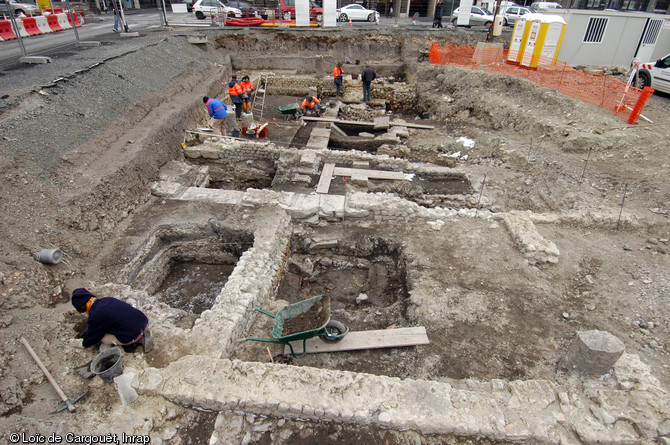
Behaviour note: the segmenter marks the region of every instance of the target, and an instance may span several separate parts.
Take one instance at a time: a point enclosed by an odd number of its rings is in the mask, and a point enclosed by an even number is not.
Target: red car
[[[279,6],[281,15],[284,20],[295,20],[295,0],[279,0]],[[323,9],[316,3],[312,0],[308,3],[310,4],[309,12],[310,16],[310,21],[314,21],[321,22],[323,17]]]

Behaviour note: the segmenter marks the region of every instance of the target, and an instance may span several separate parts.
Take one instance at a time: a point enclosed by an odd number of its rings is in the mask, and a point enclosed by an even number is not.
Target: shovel
[[[86,394],[87,396],[88,391],[78,397],[72,402],[65,394],[60,387],[55,381],[27,341],[22,336],[20,340],[24,345],[30,354],[42,371],[50,383],[64,402],[64,405],[55,411],[53,412],[61,412],[67,408],[70,412],[76,411],[74,404],[81,400]]]

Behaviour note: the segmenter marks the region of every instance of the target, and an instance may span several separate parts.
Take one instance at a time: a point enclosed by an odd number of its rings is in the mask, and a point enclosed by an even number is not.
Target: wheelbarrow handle
[[[270,317],[275,318],[276,318],[275,315],[269,313],[263,310],[256,308],[254,310]]]

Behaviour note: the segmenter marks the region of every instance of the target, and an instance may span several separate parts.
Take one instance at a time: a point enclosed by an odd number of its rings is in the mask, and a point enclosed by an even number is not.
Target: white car
[[[33,16],[40,15],[41,11],[37,5],[29,3],[18,2],[16,1],[10,0],[10,5],[14,15],[18,15],[22,13],[26,16]],[[0,0],[0,17],[8,14],[8,9],[7,0]]]
[[[336,10],[337,15],[337,19],[342,22],[345,22],[350,20],[355,21],[360,21],[379,22],[379,14],[377,11],[364,8],[362,5],[356,4],[350,4]]]
[[[530,10],[537,13],[542,12],[546,12],[551,11],[557,9],[562,9],[562,5],[557,2],[535,2],[530,5]]]
[[[243,17],[242,11],[240,9],[227,6],[218,0],[198,0],[193,6],[193,11],[197,19],[204,19],[207,17],[211,17],[219,11],[226,13],[228,17],[232,17],[239,18]]]
[[[641,64],[638,76],[638,80],[637,87],[642,88],[648,86],[656,90],[670,94],[670,54],[669,54],[653,63],[645,63]]]
[[[494,22],[494,18],[491,12],[483,8],[476,6],[471,6],[471,13],[469,20],[470,24],[465,26],[478,25],[482,25],[488,27]],[[454,26],[458,26],[457,23],[459,11],[460,8],[457,8],[452,12],[451,21]]]

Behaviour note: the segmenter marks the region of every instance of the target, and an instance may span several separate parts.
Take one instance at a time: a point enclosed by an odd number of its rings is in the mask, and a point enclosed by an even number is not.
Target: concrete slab
[[[41,64],[51,63],[51,58],[42,56],[24,56],[19,59],[20,63]]]

